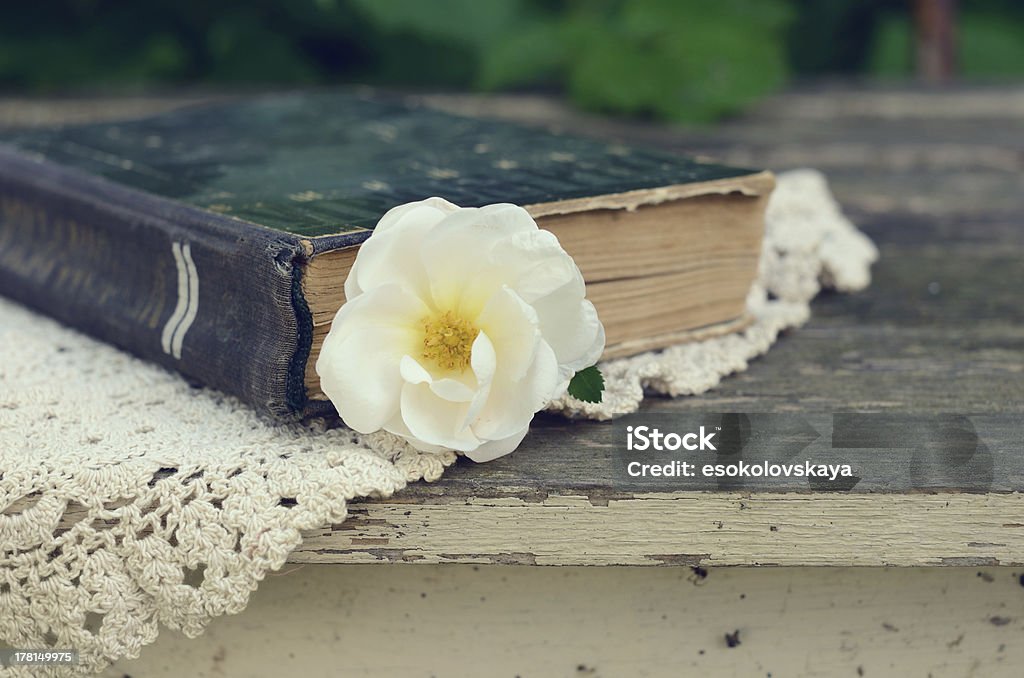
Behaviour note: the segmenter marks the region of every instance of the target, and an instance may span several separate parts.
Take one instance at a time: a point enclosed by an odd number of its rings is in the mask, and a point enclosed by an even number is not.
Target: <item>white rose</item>
[[[417,448],[425,451],[458,450],[476,461],[487,461],[513,451],[522,441],[536,412],[564,393],[574,373],[595,363],[604,349],[605,334],[594,307],[585,297],[584,281],[577,266],[551,233],[540,229],[525,210],[509,203],[462,209],[438,197],[390,209],[361,248],[345,284],[346,304],[338,311],[315,366],[323,389],[347,425],[363,434],[383,429],[405,438]]]

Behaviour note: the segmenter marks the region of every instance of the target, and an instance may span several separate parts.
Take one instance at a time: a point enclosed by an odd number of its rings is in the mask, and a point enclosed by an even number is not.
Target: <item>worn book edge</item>
[[[533,204],[524,206],[534,218],[559,214],[568,214],[601,209],[622,209],[633,211],[641,206],[659,204],[664,202],[711,194],[721,194],[738,193],[752,197],[765,196],[771,192],[775,184],[774,176],[770,171],[762,170],[748,174],[707,181],[695,182],[602,195],[591,197]]]

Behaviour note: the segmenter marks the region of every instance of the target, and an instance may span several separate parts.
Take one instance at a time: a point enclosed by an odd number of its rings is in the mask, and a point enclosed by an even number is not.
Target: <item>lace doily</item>
[[[0,298],[0,647],[78,649],[82,661],[76,671],[94,673],[120,657],[134,657],[156,637],[161,624],[195,637],[217,615],[240,612],[266,572],[282,567],[304,530],[342,521],[352,497],[387,496],[418,479],[437,480],[456,455],[420,454],[389,434],[362,436],[318,423],[274,427],[233,399],[199,387]],[[760,281],[748,299],[754,323],[740,333],[603,364],[607,387],[604,404],[588,405],[565,398],[552,407],[570,416],[604,418],[637,409],[646,389],[671,395],[702,393],[767,349],[781,330],[801,324],[809,317],[809,302],[823,284],[850,291],[866,286],[876,250],[840,213],[820,174],[807,170],[782,174],[770,203]],[[39,668],[6,669],[7,675],[39,675]],[[77,669],[51,669],[56,674]]]

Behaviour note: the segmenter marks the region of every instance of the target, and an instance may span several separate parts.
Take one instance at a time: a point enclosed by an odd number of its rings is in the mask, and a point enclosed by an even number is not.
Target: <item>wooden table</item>
[[[1024,87],[921,90],[830,87],[791,91],[768,100],[746,115],[704,131],[584,115],[543,96],[424,96],[424,103],[460,113],[494,117],[701,155],[728,163],[782,170],[810,165],[825,172],[844,210],[882,249],[870,289],[855,295],[822,294],[814,303],[811,322],[784,337],[749,369],[699,397],[647,399],[642,413],[775,413],[806,418],[826,437],[833,412],[873,412],[915,417],[904,442],[893,440],[891,449],[854,453],[864,477],[850,489],[810,487],[804,482],[772,481],[698,491],[646,491],[617,484],[610,465],[617,442],[606,425],[540,416],[523,446],[512,456],[481,466],[462,460],[436,484],[419,483],[391,498],[353,503],[348,521],[310,532],[290,560],[305,563],[434,562],[607,565],[1024,565],[1024,462],[1024,302]],[[0,127],[143,115],[211,97],[199,92],[183,96],[55,101],[7,100],[0,102]],[[977,453],[926,483],[914,482],[904,446],[965,431],[978,437]]]
[[[729,163],[783,169],[808,166],[824,170],[847,214],[881,247],[871,288],[856,295],[823,294],[814,302],[811,322],[781,339],[768,354],[702,397],[647,400],[644,412],[744,412],[826,416],[835,412],[875,412],[916,415],[916,421],[942,428],[945,414],[989,417],[982,452],[992,482],[977,481],[977,463],[923,489],[898,482],[907,469],[895,452],[864,461],[869,477],[849,491],[815,491],[800,483],[776,482],[712,492],[642,492],[617,489],[608,469],[615,442],[602,425],[542,417],[514,455],[482,466],[459,462],[439,483],[414,485],[391,499],[353,503],[349,521],[307,534],[294,562],[361,562],[388,561],[550,564],[707,565],[1014,565],[1024,563],[1024,443],[1020,427],[1024,395],[1024,88],[898,91],[830,88],[794,92],[769,100],[751,114],[709,130],[682,130],[644,123],[621,123],[574,113],[544,98],[426,97],[427,103],[458,112],[495,116],[710,156]]]
[[[484,465],[460,463],[435,484],[417,484],[392,498],[354,503],[349,521],[308,534],[293,561],[374,564],[354,567],[295,566],[267,578],[243,614],[216,621],[198,641],[165,631],[140,659],[118,661],[104,676],[249,675],[486,675],[501,669],[509,676],[728,675],[1020,675],[1024,571],[1019,566],[1024,560],[1024,478],[1018,425],[1024,405],[1024,326],[1020,291],[1024,289],[1024,88],[932,92],[828,89],[778,95],[747,116],[703,132],[586,117],[541,98],[430,97],[435,105],[706,154],[739,165],[822,168],[848,213],[882,248],[871,289],[853,296],[825,294],[815,301],[811,323],[786,337],[747,370],[702,397],[647,400],[645,412],[763,412],[802,418],[815,426],[834,411],[912,413],[941,430],[951,414],[973,415],[983,436],[990,474],[988,483],[962,472],[946,486],[915,490],[897,451],[864,466],[864,478],[848,491],[817,491],[782,483],[703,492],[630,492],[617,487],[607,468],[612,449],[606,426],[542,418],[514,456]],[[177,96],[104,102],[0,101],[0,126],[160,111],[181,101]],[[375,563],[434,563],[687,565],[656,569],[374,565]],[[716,565],[960,565],[965,567],[903,569],[815,567],[709,569]]]

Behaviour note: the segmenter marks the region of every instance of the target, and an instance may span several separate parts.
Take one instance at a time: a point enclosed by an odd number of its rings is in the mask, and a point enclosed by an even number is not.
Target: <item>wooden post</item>
[[[915,0],[914,16],[916,29],[916,70],[919,78],[930,83],[940,83],[949,81],[954,74],[956,57],[955,21],[957,0]]]

